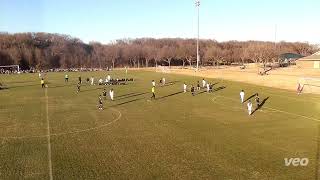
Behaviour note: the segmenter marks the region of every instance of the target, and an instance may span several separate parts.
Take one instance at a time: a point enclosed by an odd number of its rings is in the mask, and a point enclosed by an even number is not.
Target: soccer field
[[[129,71],[128,77],[136,80],[125,85],[112,86],[115,91],[115,101],[106,100],[102,111],[97,108],[98,96],[105,87],[109,91],[111,86],[91,86],[87,84],[82,85],[80,93],[75,92],[79,74],[84,82],[87,77],[104,78],[109,74],[114,78],[126,78],[125,71],[120,70],[112,72],[89,72],[69,73],[69,83],[64,83],[64,73],[47,73],[48,88],[42,89],[37,74],[1,75],[0,80],[8,88],[0,90],[0,179],[160,179],[316,179],[319,167],[320,113],[320,96],[304,94],[299,96],[294,92],[236,82],[214,79],[207,80],[214,84],[214,93],[197,92],[196,96],[182,92],[183,83],[196,85],[196,81],[203,80],[198,77],[140,71]],[[239,91],[245,89],[246,99],[257,92],[265,102],[261,108],[249,117],[245,104],[240,104]],[[284,158],[308,158],[309,162],[307,166],[286,166]],[[151,81],[154,80],[158,83],[161,77],[166,77],[167,86],[156,86],[156,100],[150,101],[151,93]]]

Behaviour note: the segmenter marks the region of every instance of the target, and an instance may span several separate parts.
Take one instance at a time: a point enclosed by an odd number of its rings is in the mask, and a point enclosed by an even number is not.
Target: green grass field
[[[111,72],[69,73],[70,80],[68,84],[64,83],[64,73],[48,73],[46,77],[49,86],[46,90],[41,88],[38,74],[1,75],[0,80],[9,88],[0,90],[0,179],[50,179],[50,174],[55,179],[223,179],[315,179],[318,167],[318,148],[320,112],[320,97],[306,94],[299,96],[293,92],[241,83],[211,79],[209,81],[216,84],[217,91],[210,93],[200,93],[193,97],[190,93],[181,93],[183,82],[196,85],[197,77],[139,71],[129,71],[129,76],[136,80],[127,85],[115,86],[115,101],[104,101],[105,110],[101,111],[97,110],[98,96],[105,87],[99,86],[82,85],[80,93],[76,93],[77,76],[81,74],[83,81],[87,76],[104,77],[109,73],[114,77],[125,78],[124,71]],[[262,100],[267,99],[263,107],[251,116],[247,114],[246,105],[240,103],[239,93],[242,88],[246,91],[246,98],[257,92]],[[284,159],[293,157],[308,158],[310,163],[304,167],[285,166]],[[151,102],[151,80],[159,81],[164,75],[171,84],[156,88],[157,99]],[[112,87],[106,86],[107,91]]]

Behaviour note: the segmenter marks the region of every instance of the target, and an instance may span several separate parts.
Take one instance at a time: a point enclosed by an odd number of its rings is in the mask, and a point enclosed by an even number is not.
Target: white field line
[[[90,128],[81,130],[73,131],[69,132],[57,133],[51,134],[51,136],[59,136],[71,134],[81,133],[91,131],[97,130],[110,125],[118,121],[122,116],[121,112],[119,110],[113,109],[111,109],[119,113],[118,117],[112,121],[108,123],[104,124],[100,126]]]
[[[51,133],[50,136],[59,136],[71,134],[82,133],[86,132],[91,131],[97,130],[110,125],[116,122],[121,119],[122,115],[120,111],[116,109],[112,108],[109,108],[113,111],[118,112],[119,115],[112,121],[108,123],[104,124],[100,126],[90,128],[81,130],[72,131],[68,132],[56,133]],[[28,136],[16,136],[0,137],[0,138],[7,139],[22,139],[39,138],[44,138],[48,136],[48,134],[44,135]]]
[[[232,109],[240,111],[247,111],[247,109],[243,107],[235,107],[226,105],[222,103],[216,102],[218,101],[214,101],[219,97],[217,96],[211,99],[213,103],[226,107],[229,109],[231,108]],[[279,111],[277,110],[271,110],[269,111],[259,111],[263,113],[270,113]]]
[[[50,125],[48,111],[48,97],[47,88],[45,88],[45,92],[46,106],[46,112],[47,128],[47,133],[46,137],[47,135],[48,149],[48,161],[49,175],[49,179],[52,180],[53,180],[52,167],[51,150],[51,146],[50,129]]]
[[[320,119],[318,119],[311,117],[306,116],[298,114],[285,111],[269,107],[264,106],[263,108],[264,108],[275,111],[291,115],[300,117],[314,121],[319,122],[320,122]],[[217,97],[221,97],[234,101],[238,102],[238,101],[232,98],[226,97],[227,96],[217,95]]]
[[[298,98],[290,97],[286,96],[273,93],[269,90],[265,90],[265,89],[262,91],[267,93],[265,94],[269,94],[273,96],[276,96],[284,98],[289,99],[296,101],[303,102],[315,103],[320,100],[320,97],[319,99],[320,95],[319,97],[309,97],[307,98],[312,100],[313,101],[307,100],[306,100]],[[232,85],[227,85],[230,86],[237,87],[235,86],[237,85],[230,84]],[[281,88],[280,91],[285,92],[287,91],[283,91]],[[294,91],[291,92],[294,93]],[[267,86],[262,86],[265,87]]]

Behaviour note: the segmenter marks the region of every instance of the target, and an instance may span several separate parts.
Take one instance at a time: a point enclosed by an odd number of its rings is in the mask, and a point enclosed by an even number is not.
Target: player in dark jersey
[[[191,91],[193,97],[195,94],[195,89],[193,85],[192,84]]]
[[[104,100],[108,99],[107,98],[107,92],[105,88],[102,93]]]
[[[81,86],[80,82],[78,82],[77,87],[77,92],[79,93],[80,92],[80,88]]]
[[[98,102],[98,106],[99,110],[103,110],[103,101],[101,95],[99,95]]]
[[[80,75],[78,78],[80,85],[82,82],[81,76]]]
[[[260,107],[260,99],[258,93],[257,93],[255,97],[255,100],[257,108],[258,110]]]

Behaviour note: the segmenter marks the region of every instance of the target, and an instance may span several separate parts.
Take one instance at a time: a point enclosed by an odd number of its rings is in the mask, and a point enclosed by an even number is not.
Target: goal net
[[[320,78],[302,77],[304,78],[300,78],[298,82],[298,86],[297,89],[298,93],[307,93],[320,94]]]
[[[16,73],[20,73],[20,69],[19,65],[3,65],[5,66],[0,66],[0,74],[9,74]]]

